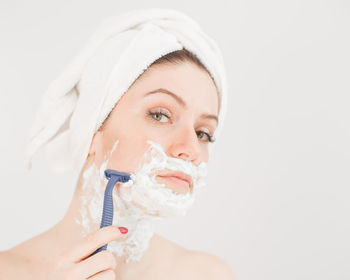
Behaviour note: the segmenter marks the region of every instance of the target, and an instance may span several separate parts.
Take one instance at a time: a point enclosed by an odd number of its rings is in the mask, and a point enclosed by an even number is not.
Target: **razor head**
[[[130,181],[131,175],[130,173],[122,172],[110,169],[106,169],[104,172],[105,175],[107,179],[109,179],[113,176],[115,176],[117,177],[117,181],[125,183],[124,182]]]

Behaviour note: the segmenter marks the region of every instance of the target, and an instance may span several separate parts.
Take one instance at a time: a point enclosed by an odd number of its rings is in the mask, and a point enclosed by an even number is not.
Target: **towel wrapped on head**
[[[182,12],[173,9],[155,8],[134,10],[114,17],[106,18],[100,25],[84,47],[60,75],[57,79],[52,82],[44,95],[32,129],[26,152],[26,162],[29,169],[34,155],[40,148],[46,145],[48,160],[54,171],[59,172],[73,169],[79,174],[87,157],[93,136],[118,101],[133,83],[155,60],[167,54],[184,48],[196,55],[209,72],[212,77],[221,96],[221,100],[218,126],[215,133],[215,138],[219,138],[226,112],[227,98],[227,84],[223,57],[219,48],[212,38],[204,33],[197,22]],[[210,145],[211,150],[215,143]]]

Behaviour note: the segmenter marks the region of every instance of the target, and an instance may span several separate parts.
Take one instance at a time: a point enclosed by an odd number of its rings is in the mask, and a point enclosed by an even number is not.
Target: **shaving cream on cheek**
[[[149,148],[144,154],[136,171],[131,173],[131,180],[125,183],[117,183],[113,191],[113,197],[115,208],[113,219],[113,225],[128,227],[129,233],[122,241],[113,241],[109,243],[107,249],[119,256],[126,256],[126,262],[140,260],[143,254],[148,247],[150,239],[153,235],[152,221],[180,215],[184,216],[187,214],[200,190],[205,186],[205,179],[207,172],[207,165],[204,161],[198,166],[193,165],[192,163],[181,159],[168,157],[164,151],[162,146],[152,141],[148,140]],[[117,145],[117,141],[110,152],[108,157],[98,169],[94,163],[84,173],[84,182],[83,189],[88,194],[90,189],[95,195],[89,199],[82,197],[82,207],[81,211],[82,219],[80,224],[85,228],[85,232],[88,232],[90,223],[98,224],[101,220],[102,214],[104,191],[108,181],[104,176],[104,169],[113,169],[113,167],[108,165],[109,159]],[[159,184],[155,178],[157,172],[165,169],[184,172],[192,177],[193,183],[193,187],[192,191],[185,194],[174,193],[171,189],[166,188],[166,184]]]
[[[80,220],[76,219],[75,222],[83,227],[82,235],[85,236],[95,229],[99,228],[102,217],[103,203],[105,187],[107,183],[104,172],[109,161],[110,155],[113,153],[117,146],[119,141],[116,141],[108,155],[105,155],[104,160],[99,169],[94,162],[85,170],[82,176],[83,177],[82,188],[82,193],[80,196],[81,206],[79,211],[80,215]]]

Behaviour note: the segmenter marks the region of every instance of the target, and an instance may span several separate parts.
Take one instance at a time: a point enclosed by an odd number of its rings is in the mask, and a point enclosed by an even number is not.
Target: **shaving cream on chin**
[[[180,216],[185,216],[192,205],[197,195],[205,185],[205,179],[207,172],[207,165],[204,161],[197,167],[191,162],[176,158],[168,157],[160,144],[148,140],[149,148],[144,154],[136,171],[130,175],[131,179],[125,183],[117,183],[113,190],[113,199],[116,206],[113,217],[113,225],[128,227],[128,234],[122,241],[113,241],[108,244],[107,249],[118,256],[125,256],[125,262],[134,261],[139,261],[149,245],[149,242],[154,233],[152,223],[155,220],[161,220],[168,217]],[[184,172],[192,177],[193,185],[192,191],[184,194],[176,193],[167,188],[165,184],[159,184],[155,178],[158,172],[165,169]],[[105,169],[113,169],[113,167],[107,167],[109,159],[101,165],[99,172],[99,176],[105,187],[108,181],[103,174]],[[103,194],[97,196],[100,201],[100,208],[103,203]],[[114,150],[117,144],[115,144],[112,150]],[[97,218],[101,218],[100,214]]]

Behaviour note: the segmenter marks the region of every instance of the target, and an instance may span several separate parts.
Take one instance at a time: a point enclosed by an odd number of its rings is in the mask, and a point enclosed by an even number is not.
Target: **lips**
[[[171,178],[175,177],[175,179],[179,179],[186,182],[191,189],[192,187],[192,180],[191,176],[188,175],[182,172],[168,172],[170,173],[159,174],[158,176],[162,177],[166,177]]]

